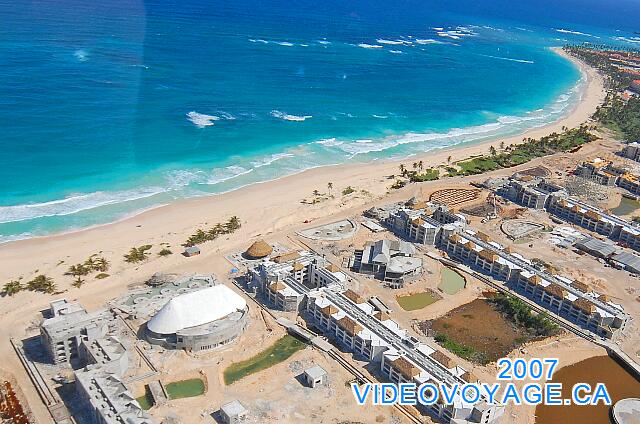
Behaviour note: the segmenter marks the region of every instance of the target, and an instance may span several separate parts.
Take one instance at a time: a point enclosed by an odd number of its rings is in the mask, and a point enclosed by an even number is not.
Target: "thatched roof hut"
[[[267,243],[262,239],[260,239],[252,244],[246,251],[245,254],[248,258],[257,259],[263,258],[269,256],[273,252],[273,248]]]

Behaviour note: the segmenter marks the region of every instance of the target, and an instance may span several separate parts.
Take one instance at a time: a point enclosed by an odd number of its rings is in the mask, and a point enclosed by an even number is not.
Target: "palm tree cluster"
[[[237,216],[233,216],[224,223],[219,223],[207,230],[200,229],[190,236],[183,245],[185,247],[189,247],[209,241],[213,241],[222,235],[230,234],[241,228],[241,221]]]
[[[143,261],[147,259],[149,255],[149,251],[152,247],[152,245],[145,245],[137,247],[132,247],[129,252],[129,253],[124,255],[125,262],[130,263],[138,263]]]
[[[577,128],[567,129],[560,133],[555,132],[539,139],[528,138],[524,139],[522,144],[506,146],[503,152],[499,153],[494,149],[490,155],[459,162],[460,170],[449,169],[450,175],[474,175],[502,168],[506,168],[516,166],[527,162],[535,158],[550,155],[559,152],[568,152],[597,139],[595,135],[590,132],[588,126],[584,125]]]
[[[424,171],[424,165],[422,160],[415,162],[412,165],[413,170],[409,170],[404,164],[400,164],[399,169],[402,176],[408,179],[412,182],[418,182],[431,181],[439,179],[439,170],[432,168],[428,168]]]
[[[85,280],[82,278],[88,275],[95,272],[105,273],[109,268],[110,264],[106,258],[105,258],[96,254],[92,255],[82,263],[75,264],[70,266],[65,274],[75,277],[74,278],[73,286],[78,288],[82,286]]]
[[[26,290],[50,294],[55,294],[57,287],[53,279],[43,274],[39,274],[24,284],[21,282],[22,278],[16,280],[12,280],[4,284],[1,293],[4,296],[13,296],[22,291]]]

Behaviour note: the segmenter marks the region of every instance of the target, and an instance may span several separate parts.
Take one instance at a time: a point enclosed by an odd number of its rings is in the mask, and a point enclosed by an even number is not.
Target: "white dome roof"
[[[152,319],[148,321],[147,328],[157,334],[173,334],[183,329],[198,326],[220,319],[232,313],[246,308],[245,300],[225,285],[220,284],[215,286],[177,296],[164,305]]]

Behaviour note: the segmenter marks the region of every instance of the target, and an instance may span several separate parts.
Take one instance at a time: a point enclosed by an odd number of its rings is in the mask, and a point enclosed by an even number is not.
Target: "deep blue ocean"
[[[529,1],[526,6],[503,0],[465,1],[240,1],[138,1],[0,0],[0,242],[110,222],[141,210],[183,198],[215,194],[322,165],[399,158],[442,147],[516,133],[560,119],[580,97],[581,74],[571,64],[548,49],[568,42],[615,43],[640,48],[640,4],[636,1]]]

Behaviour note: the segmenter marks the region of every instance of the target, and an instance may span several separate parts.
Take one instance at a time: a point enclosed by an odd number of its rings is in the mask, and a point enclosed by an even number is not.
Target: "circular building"
[[[615,403],[612,410],[613,420],[615,424],[636,424],[640,422],[640,398],[626,398]]]
[[[264,258],[268,256],[273,252],[273,248],[267,243],[261,239],[252,244],[245,252],[245,256],[251,259],[259,259]]]
[[[198,351],[216,348],[230,343],[244,331],[248,318],[248,307],[244,299],[225,285],[220,284],[214,286],[180,295],[173,298],[160,309],[147,323],[145,334],[146,338],[150,343],[173,349],[183,349],[191,351]]]

